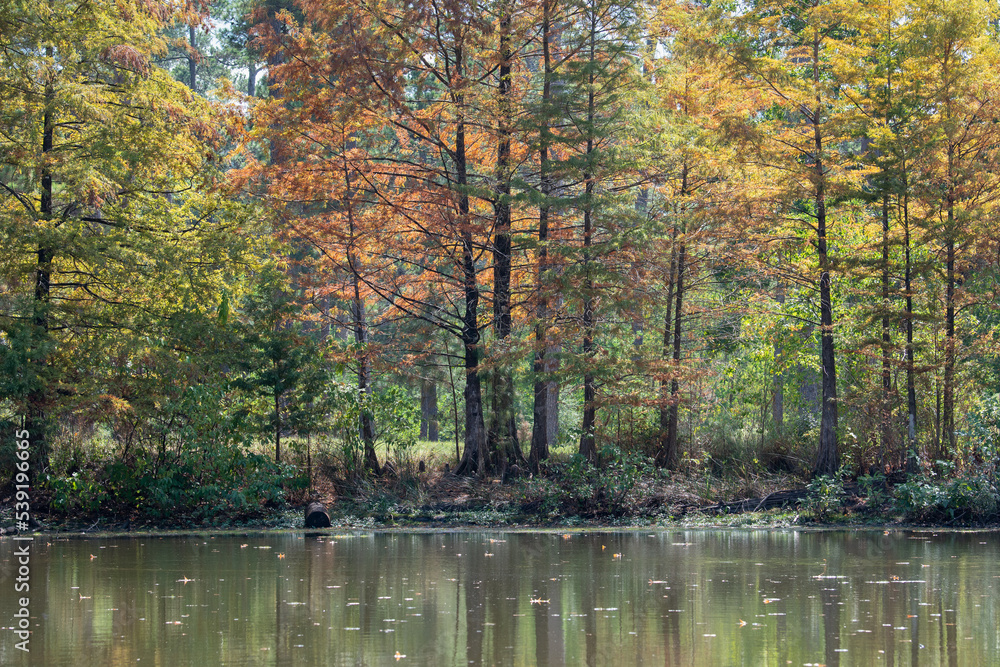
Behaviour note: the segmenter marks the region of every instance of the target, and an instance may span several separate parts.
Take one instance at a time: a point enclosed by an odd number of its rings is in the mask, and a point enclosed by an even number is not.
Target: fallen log
[[[331,520],[324,506],[320,503],[316,502],[312,502],[307,507],[305,511],[305,528],[324,528],[331,527]]]
[[[794,489],[774,492],[761,498],[753,498],[698,508],[703,512],[713,512],[719,514],[733,514],[766,510],[781,507],[796,506],[808,496],[808,489]]]

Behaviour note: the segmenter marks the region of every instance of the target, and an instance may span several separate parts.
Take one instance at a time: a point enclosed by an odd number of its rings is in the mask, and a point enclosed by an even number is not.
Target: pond
[[[78,538],[37,535],[30,544],[30,593],[18,592],[20,541],[0,538],[0,664],[7,665],[490,665],[994,665],[1000,652],[998,533],[927,531],[823,531],[777,530],[654,530],[615,532],[401,532]],[[22,599],[27,594],[30,631],[27,653],[17,648]]]

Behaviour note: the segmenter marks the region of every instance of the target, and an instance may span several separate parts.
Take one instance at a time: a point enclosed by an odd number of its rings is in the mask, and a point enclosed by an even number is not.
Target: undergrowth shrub
[[[894,490],[895,509],[910,520],[947,522],[951,523],[996,520],[1000,506],[1000,497],[994,477],[978,474],[964,474],[956,478],[943,480],[925,477],[917,478],[896,486]]]
[[[836,473],[817,476],[806,485],[808,493],[804,502],[804,508],[819,520],[824,521],[829,519],[831,515],[840,511],[844,508],[847,496],[844,483],[846,472],[844,468]]]
[[[601,453],[602,466],[592,465],[577,453],[564,462],[550,465],[546,475],[525,481],[523,504],[530,511],[545,514],[566,514],[589,516],[607,515],[618,516],[628,513],[648,499],[643,482],[657,478],[660,473],[652,459],[640,452],[623,452],[616,448],[605,448]]]
[[[120,452],[110,448],[101,457],[53,453],[51,470],[42,478],[41,490],[48,494],[50,510],[62,515],[101,515],[167,521],[216,518],[224,520],[251,515],[260,511],[264,505],[275,505],[283,502],[286,491],[305,486],[306,480],[291,465],[275,463],[270,457],[254,452],[252,437],[241,424],[239,411],[230,410],[221,388],[201,386],[190,388],[173,403],[162,407],[164,413],[177,415],[177,422],[169,433],[134,442]]]

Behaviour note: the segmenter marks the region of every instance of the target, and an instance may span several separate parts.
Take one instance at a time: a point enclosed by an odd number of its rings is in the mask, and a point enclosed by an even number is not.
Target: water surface
[[[476,532],[224,535],[79,539],[37,536],[32,544],[30,584],[31,653],[18,651],[12,627],[20,593],[15,592],[17,541],[0,538],[0,664],[7,665],[471,665],[989,665],[1000,661],[998,533],[967,532],[744,530],[669,530],[636,532]]]

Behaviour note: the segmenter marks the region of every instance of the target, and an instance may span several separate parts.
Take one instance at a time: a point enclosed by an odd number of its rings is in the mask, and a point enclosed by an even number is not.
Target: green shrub
[[[995,519],[1000,507],[1000,498],[995,481],[991,476],[977,473],[973,475],[965,475],[949,480],[938,480],[926,478],[915,479],[894,487],[894,508],[910,520],[956,522],[981,521]]]
[[[828,520],[830,515],[837,512],[843,508],[846,498],[846,492],[844,486],[845,470],[832,474],[817,476],[807,484],[808,495],[805,500],[805,508],[818,520]]]
[[[878,508],[885,504],[888,500],[890,496],[886,493],[885,476],[879,472],[872,474],[859,476],[857,480],[860,492],[866,497],[868,508]]]

